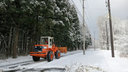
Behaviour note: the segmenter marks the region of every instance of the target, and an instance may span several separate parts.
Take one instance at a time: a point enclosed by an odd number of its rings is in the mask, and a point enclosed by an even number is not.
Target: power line
[[[85,12],[89,21],[90,21],[89,19],[91,19],[91,23],[92,22],[94,22],[92,18],[92,16],[90,16],[90,12],[91,13],[87,8],[87,7],[84,8],[86,9]],[[88,0],[86,0],[86,4],[88,5],[89,8]],[[89,15],[89,18],[88,17]]]
[[[73,0],[71,0],[73,3],[77,11],[78,15],[82,18],[83,18],[83,15],[82,15],[80,10],[78,8]],[[86,19],[87,19],[89,23],[91,23],[89,19],[89,17],[91,17],[90,15],[88,18],[87,9],[85,7],[86,11],[85,9],[84,11],[86,15]],[[88,27],[87,23],[88,22],[84,20],[85,22],[86,27]],[[81,2],[83,1],[81,0],[80,0]],[[82,7],[82,2],[81,5]],[[88,31],[89,31],[89,30],[88,29]]]
[[[77,13],[81,16],[79,17],[83,18],[83,15],[82,15],[80,10],[78,8],[73,0],[70,1],[72,1],[74,5],[77,10]],[[87,26],[87,22],[84,20],[85,22],[86,27]],[[82,7],[82,4],[81,5]]]
[[[74,4],[75,8],[77,9],[78,13],[81,17],[83,17],[77,6],[75,4],[73,0],[71,0]]]
[[[93,20],[92,21],[88,18],[90,17],[92,16],[90,16],[88,17],[87,10],[85,6],[86,11],[85,9],[84,11],[86,16],[86,19],[87,21],[85,21],[86,29],[86,31],[87,29],[90,34],[90,30],[89,32],[87,22],[88,20],[89,25]],[[83,17],[80,11],[73,0],[71,0],[73,3],[77,11],[78,15],[80,15],[81,19]],[[80,0],[81,2],[83,1],[81,0]],[[82,2],[81,5],[82,7]],[[87,1],[88,0],[86,0],[86,1]],[[93,18],[91,18],[91,19],[92,19]]]

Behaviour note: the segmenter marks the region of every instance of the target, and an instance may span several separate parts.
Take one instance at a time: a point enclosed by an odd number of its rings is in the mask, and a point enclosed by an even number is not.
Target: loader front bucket
[[[58,47],[58,50],[62,53],[67,53],[67,47]]]

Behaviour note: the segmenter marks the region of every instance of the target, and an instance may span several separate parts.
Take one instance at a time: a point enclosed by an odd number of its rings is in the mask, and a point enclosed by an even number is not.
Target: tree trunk
[[[1,47],[5,50],[4,53],[7,57],[7,55],[8,50],[7,46],[8,48],[6,40],[4,39],[6,39],[4,35],[0,34],[3,40],[3,45],[2,46],[4,47]]]
[[[25,43],[24,42],[25,38],[24,40],[25,37],[24,36],[25,34],[23,30],[22,35],[21,39],[22,37],[21,44],[21,49],[22,51],[21,51],[23,55],[24,53],[24,51],[23,53],[24,49],[25,46],[24,45]]]
[[[27,36],[25,32],[24,37],[24,54],[26,54],[27,42]]]
[[[35,40],[31,39],[31,42],[29,50],[30,52],[33,51],[34,47],[34,41]]]
[[[26,39],[26,47],[25,52],[27,53],[25,53],[27,56],[28,52],[28,38],[26,36],[27,41]]]
[[[16,58],[17,56],[17,51],[18,45],[18,41],[19,31],[17,26],[16,29],[15,40],[13,50],[13,58]]]
[[[12,34],[12,28],[11,26],[9,35],[8,48],[8,53],[7,51],[8,55],[11,55],[11,46]]]

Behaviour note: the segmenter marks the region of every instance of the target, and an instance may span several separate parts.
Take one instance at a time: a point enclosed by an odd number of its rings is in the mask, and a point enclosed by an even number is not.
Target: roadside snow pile
[[[64,72],[107,72],[101,69],[101,68],[87,65],[74,64],[74,65],[69,66],[65,66],[66,71]]]

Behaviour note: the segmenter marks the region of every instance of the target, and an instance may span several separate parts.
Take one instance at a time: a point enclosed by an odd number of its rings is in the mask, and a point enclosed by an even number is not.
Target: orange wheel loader
[[[41,57],[42,58],[47,59],[48,62],[52,61],[54,59],[54,55],[56,59],[59,59],[61,54],[62,53],[66,53],[67,52],[67,48],[65,47],[66,48],[62,47],[62,49],[60,46],[58,50],[58,47],[55,46],[53,37],[47,36],[42,36],[40,39],[40,44],[34,45],[35,47],[34,48],[34,52],[30,52],[30,54],[32,57],[34,61],[39,61]]]

